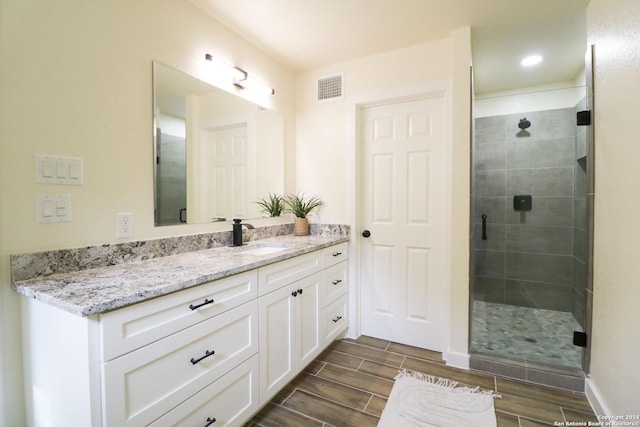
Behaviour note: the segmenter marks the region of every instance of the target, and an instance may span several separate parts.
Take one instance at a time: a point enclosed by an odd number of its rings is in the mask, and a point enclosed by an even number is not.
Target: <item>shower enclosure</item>
[[[576,124],[578,112],[588,110],[585,85],[562,89],[475,100],[472,175],[471,331],[470,346],[472,367],[485,370],[490,363],[494,371],[527,380],[532,376],[534,370],[559,372],[580,378],[585,370],[584,347],[579,345],[589,319],[587,303],[589,268],[590,191],[589,178],[589,127]],[[585,124],[588,118],[582,112],[581,119]]]

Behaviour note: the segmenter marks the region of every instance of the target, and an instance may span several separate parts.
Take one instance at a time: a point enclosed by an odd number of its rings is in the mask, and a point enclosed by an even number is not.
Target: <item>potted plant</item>
[[[322,206],[323,202],[318,196],[313,196],[307,199],[304,194],[300,195],[297,194],[285,196],[284,201],[287,206],[287,210],[296,216],[294,224],[294,235],[299,236],[309,235],[309,225],[307,216],[318,207]]]
[[[273,194],[269,193],[268,196],[258,200],[256,203],[261,207],[260,211],[270,217],[279,217],[283,212],[285,207],[284,204],[284,197],[277,194]]]

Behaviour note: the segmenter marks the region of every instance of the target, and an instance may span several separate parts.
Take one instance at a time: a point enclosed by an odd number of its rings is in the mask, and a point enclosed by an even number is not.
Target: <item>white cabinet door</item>
[[[259,298],[259,316],[260,320],[259,329],[260,353],[260,400],[261,404],[267,401],[283,386],[295,376],[294,349],[294,337],[295,301],[292,295],[293,287],[287,286]]]
[[[260,353],[261,403],[265,403],[269,399],[286,384],[293,379],[300,369],[313,360],[321,351],[320,326],[320,295],[321,273],[316,273],[259,298],[260,334]]]
[[[298,372],[315,358],[321,352],[320,327],[320,298],[321,278],[321,274],[315,274],[297,282],[293,285],[297,294],[294,298],[296,307],[295,332],[297,347],[296,359]]]

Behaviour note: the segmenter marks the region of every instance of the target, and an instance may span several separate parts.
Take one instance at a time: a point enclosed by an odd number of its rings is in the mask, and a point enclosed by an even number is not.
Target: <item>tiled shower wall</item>
[[[162,133],[161,140],[158,149],[161,162],[156,179],[156,195],[157,207],[156,219],[158,225],[171,225],[180,223],[180,210],[186,207],[186,165],[185,138],[183,137]]]
[[[479,300],[537,308],[550,309],[577,313],[585,309],[574,303],[580,295],[573,281],[582,274],[581,261],[585,266],[586,243],[582,245],[582,239],[586,236],[585,217],[578,213],[585,210],[586,178],[579,176],[580,162],[576,160],[580,149],[576,129],[575,108],[561,109],[479,118],[475,122],[475,136],[473,158],[473,249],[472,253],[473,273],[472,288],[474,300]],[[514,211],[513,195],[531,195],[533,199],[532,211]],[[481,240],[481,216],[487,214],[487,240]],[[525,116],[532,124],[526,131],[519,130],[518,123]],[[573,197],[579,191],[583,198]],[[581,245],[585,248],[583,252],[577,250]]]

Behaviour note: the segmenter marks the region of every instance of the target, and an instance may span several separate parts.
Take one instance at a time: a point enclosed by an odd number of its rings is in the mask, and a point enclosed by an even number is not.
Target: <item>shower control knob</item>
[[[362,236],[366,238],[370,237],[371,234],[369,230],[365,230],[362,232]]]

